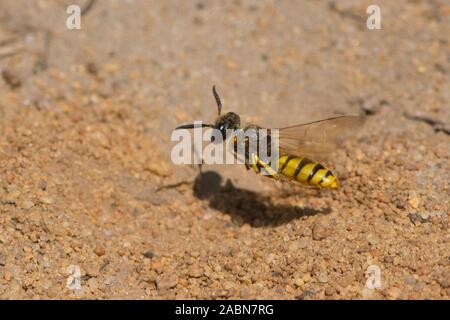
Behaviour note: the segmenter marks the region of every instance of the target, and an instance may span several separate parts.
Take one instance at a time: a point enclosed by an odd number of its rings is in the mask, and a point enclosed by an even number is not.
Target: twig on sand
[[[165,185],[159,187],[154,191],[157,192],[158,192],[165,189],[170,189],[177,188],[184,185],[192,184],[194,182],[189,180],[188,180],[184,180],[176,183]]]
[[[88,1],[81,9],[81,14],[82,16],[87,14],[93,7],[96,2],[96,0],[88,0]]]
[[[46,70],[48,66],[48,61],[52,36],[51,32],[48,30],[44,29],[36,30],[38,31],[42,31],[44,34],[44,48],[38,55],[38,57],[34,65],[33,69],[33,73],[38,73],[38,72]]]
[[[404,115],[407,118],[411,120],[424,122],[430,125],[434,128],[435,131],[441,131],[447,134],[450,134],[450,126],[439,120],[435,118],[429,116],[423,115],[414,115],[407,112],[405,112]]]

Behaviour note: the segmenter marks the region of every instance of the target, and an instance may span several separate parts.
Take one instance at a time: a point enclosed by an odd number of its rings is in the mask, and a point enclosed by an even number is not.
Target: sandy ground
[[[82,15],[82,30],[66,29],[66,6],[75,2],[85,7],[88,1],[0,1],[0,298],[87,298],[154,299],[179,298],[322,299],[450,299],[449,173],[450,169],[450,5],[446,0],[422,1],[377,1],[382,11],[382,31],[365,28],[367,1],[95,1]],[[368,115],[368,120],[360,133],[324,162],[340,177],[342,187],[338,192],[310,190],[296,185],[279,185],[240,166],[207,166],[201,175],[195,166],[174,166],[170,160],[170,134],[175,126],[197,119],[213,122],[217,112],[210,88],[216,83],[226,111],[236,111],[246,120],[266,126],[281,127],[347,113]],[[70,265],[80,268],[81,291],[66,288]],[[370,290],[366,285],[370,268],[380,268],[380,287]]]

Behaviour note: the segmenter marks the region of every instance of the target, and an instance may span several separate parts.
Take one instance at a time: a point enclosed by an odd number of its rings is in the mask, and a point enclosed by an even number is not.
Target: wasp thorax
[[[240,118],[236,113],[232,112],[228,112],[217,119],[214,125],[214,129],[216,129],[220,131],[223,139],[223,141],[225,141],[227,137],[226,136],[226,131],[229,129],[234,130],[239,129],[240,125]],[[211,138],[212,142],[215,142],[214,136]]]

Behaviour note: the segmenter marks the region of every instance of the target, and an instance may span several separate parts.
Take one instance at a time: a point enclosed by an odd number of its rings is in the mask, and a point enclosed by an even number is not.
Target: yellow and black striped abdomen
[[[337,179],[331,171],[320,164],[312,161],[306,158],[302,158],[286,155],[284,155],[279,158],[278,167],[278,173],[287,177],[288,178],[293,179],[301,183],[317,187],[336,189],[340,186]]]

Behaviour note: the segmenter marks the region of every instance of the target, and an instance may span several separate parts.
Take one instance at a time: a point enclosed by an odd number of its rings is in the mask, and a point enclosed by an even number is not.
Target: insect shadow
[[[327,214],[331,212],[330,208],[319,210],[312,208],[273,203],[270,198],[259,193],[244,189],[235,187],[229,179],[224,185],[222,176],[216,172],[212,171],[201,172],[195,177],[193,188],[194,196],[201,200],[206,200],[211,208],[229,214],[234,221],[243,223],[247,223],[253,227],[270,227],[282,225],[299,218],[319,214]]]

